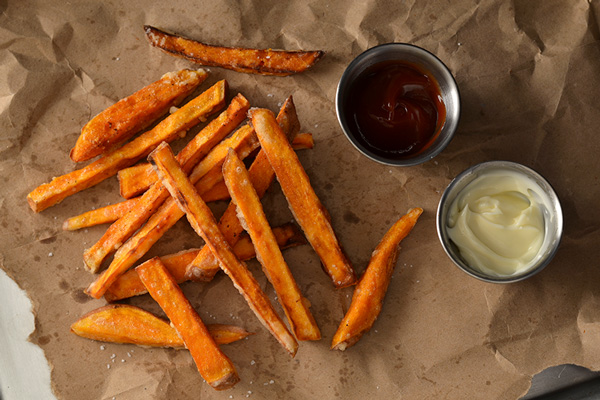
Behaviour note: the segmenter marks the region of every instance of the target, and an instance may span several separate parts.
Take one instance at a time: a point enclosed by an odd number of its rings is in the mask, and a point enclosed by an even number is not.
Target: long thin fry
[[[331,225],[328,214],[310,184],[309,178],[284,134],[275,119],[271,111],[264,109],[250,109],[250,116],[262,148],[265,152],[281,186],[283,192],[297,221],[304,231],[307,238],[319,256],[325,270],[332,280],[335,287],[341,288],[355,283],[356,277],[353,269],[349,261],[343,252]]]
[[[357,342],[363,334],[371,329],[381,310],[383,302],[396,262],[399,250],[399,244],[411,231],[423,211],[421,208],[413,208],[393,225],[385,235],[374,251],[368,266],[356,287],[354,291],[350,307],[347,312],[334,336],[331,348],[343,351]]]
[[[89,312],[71,325],[71,331],[79,336],[94,340],[116,343],[128,343],[142,346],[159,347],[171,347],[179,349],[185,348],[183,341],[174,328],[166,321],[157,317],[153,314],[135,306],[120,304],[104,306]],[[252,334],[237,326],[218,324],[210,324],[206,327],[217,344],[228,344],[243,339]]]
[[[123,216],[137,205],[141,199],[138,197],[107,206],[95,209],[67,219],[63,224],[63,230],[73,231],[101,224],[110,223],[115,221]]]
[[[231,387],[239,381],[238,375],[231,361],[219,348],[199,316],[172,277],[158,258],[154,258],[136,268],[140,278],[147,288],[150,294],[161,307],[174,326],[192,356],[201,375],[215,390],[223,390]],[[173,156],[174,163],[177,162]]]
[[[145,285],[143,285],[134,269],[131,269],[122,275],[109,287],[104,296],[107,301],[112,302],[146,293]],[[199,249],[192,249],[171,255],[160,257],[162,262],[177,282],[182,283],[195,277],[186,276],[187,267],[199,252]],[[281,249],[301,245],[307,243],[295,224],[286,224],[282,226],[273,228],[273,232]],[[240,260],[244,261],[255,257],[255,252],[251,241],[248,235],[242,235],[240,239],[233,248],[233,251]],[[204,259],[204,264],[200,266],[203,269],[220,271],[220,269],[217,259],[212,255]],[[212,278],[214,274],[209,275]]]
[[[224,106],[226,87],[225,81],[220,81],[191,101],[163,120],[151,130],[144,133],[125,145],[112,151],[94,162],[83,168],[55,178],[50,182],[39,186],[27,195],[27,199],[32,211],[39,212],[63,200],[67,197],[97,184],[114,175],[121,169],[130,166],[147,155],[160,143],[164,141],[169,142],[182,135],[213,112]]]
[[[202,237],[217,259],[222,269],[231,279],[261,322],[290,354],[294,356],[297,350],[298,344],[274,309],[268,298],[245,265],[236,257],[227,241],[219,229],[212,213],[203,201],[177,162],[168,144],[164,143],[151,153],[149,158],[154,165],[161,180],[177,203],[186,213],[188,220],[198,235]]]
[[[252,240],[259,260],[267,277],[275,289],[279,301],[283,308],[293,332],[298,340],[319,340],[321,335],[315,320],[309,309],[309,302],[302,294],[279,248],[277,241],[264,213],[259,197],[250,182],[249,175],[243,163],[237,156],[231,148],[223,167],[223,176],[232,198],[232,202],[236,204],[239,218]]]
[[[151,188],[145,193],[136,207],[110,226],[104,235],[90,248],[84,252],[84,264],[93,272],[98,271],[104,259],[120,247],[158,208],[168,197],[168,192],[159,182],[155,182]],[[234,129],[244,118],[245,111],[249,106],[248,101],[242,96],[238,95],[232,101],[228,108],[212,121],[188,143],[177,157],[186,172],[190,171],[199,160],[203,157],[218,143]]]
[[[266,49],[233,48],[209,45],[176,35],[167,33],[151,26],[144,26],[147,37],[151,44],[172,55],[178,56],[202,65],[226,68],[239,72],[268,75],[285,76],[304,71],[312,66],[324,55],[324,51],[289,51]]]
[[[88,287],[87,292],[91,297],[100,298],[112,283],[139,260],[163,234],[181,218],[185,213],[179,209],[175,201],[169,197],[140,229],[117,251],[109,267]],[[241,154],[248,155],[257,148],[258,142],[253,129],[246,125],[238,129],[234,134],[217,145],[194,169],[189,179],[193,177],[197,189],[201,194],[206,192],[222,179],[221,167],[229,147],[235,148]]]
[[[264,151],[261,149],[249,169],[250,180],[259,197],[262,197],[275,178],[275,174],[270,164]],[[277,117],[277,121],[288,138],[292,139],[297,135],[300,126],[292,96],[290,96],[284,103]],[[230,245],[234,245],[243,229],[237,217],[235,205],[231,202],[219,221],[219,228]],[[211,252],[205,247],[188,267],[188,275],[196,277],[198,279],[210,280],[218,270],[207,270],[202,268],[204,258],[210,257]],[[236,151],[239,157],[239,152]]]
[[[172,106],[176,106],[188,96],[207,78],[208,74],[202,70],[197,71],[186,69],[168,73],[158,80],[112,105],[97,115],[84,126],[78,139],[70,154],[71,159],[77,162],[86,161],[107,151],[120,144],[148,126],[167,113]]]

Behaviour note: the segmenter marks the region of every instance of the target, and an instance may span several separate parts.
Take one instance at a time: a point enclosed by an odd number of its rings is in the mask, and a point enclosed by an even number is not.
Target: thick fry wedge
[[[328,214],[310,184],[309,179],[287,139],[277,123],[271,111],[264,109],[250,109],[250,116],[263,150],[266,154],[281,186],[282,190],[297,221],[304,231],[307,238],[319,256],[325,270],[332,280],[335,287],[340,288],[354,284],[356,280],[355,273],[349,261],[343,252],[331,225]]]
[[[65,220],[63,224],[63,230],[73,231],[101,224],[110,223],[115,221],[120,218],[136,206],[141,198],[138,197],[114,204],[92,210]]]
[[[146,289],[133,268],[122,275],[109,287],[104,296],[108,302],[112,302],[146,293]],[[187,267],[199,252],[199,249],[191,249],[176,254],[160,257],[161,260],[178,284],[195,278],[192,276],[186,276]],[[281,249],[301,245],[307,243],[295,224],[286,224],[282,226],[273,228],[273,232]],[[244,261],[255,257],[255,251],[251,241],[248,235],[242,235],[240,239],[233,248],[233,251],[240,260]],[[213,271],[219,271],[220,269],[218,262],[211,252],[211,256],[204,259],[204,264],[200,268]],[[214,277],[214,272],[210,277]]]
[[[363,334],[370,330],[381,310],[383,302],[396,262],[399,250],[399,244],[411,231],[423,211],[421,208],[413,208],[393,225],[385,235],[374,251],[368,266],[356,287],[354,291],[350,307],[335,333],[331,348],[343,351],[357,342]]]
[[[223,176],[232,198],[232,202],[236,204],[239,219],[251,238],[255,248],[257,257],[260,262],[267,277],[273,286],[276,292],[293,332],[298,340],[319,340],[321,336],[319,329],[309,309],[309,302],[302,294],[281,252],[276,239],[264,213],[259,197],[250,182],[249,175],[243,163],[231,148],[223,167]]]
[[[120,100],[97,115],[84,126],[74,148],[70,152],[71,159],[76,162],[85,161],[102,154],[120,144],[142,130],[167,113],[172,106],[176,106],[188,96],[207,78],[208,74],[202,70],[197,71],[185,69],[164,74],[159,80]]]
[[[120,305],[108,305],[94,310],[86,314],[77,321],[71,325],[71,331],[79,336],[100,341],[116,343],[128,343],[143,346],[185,348],[183,341],[172,326],[166,321],[149,312],[134,306],[118,304]],[[217,344],[228,344],[242,339],[252,334],[237,326],[218,324],[210,324],[206,327]]]
[[[314,147],[314,139],[312,134],[310,133],[299,133],[292,141],[292,147],[294,150],[313,149]]]
[[[169,197],[167,191],[159,182],[155,182],[151,188],[142,196],[136,207],[110,226],[104,235],[90,248],[84,252],[84,263],[90,271],[94,272],[98,271],[104,259],[120,247],[158,208]],[[186,172],[190,171],[199,160],[208,154],[211,149],[233,130],[245,118],[244,114],[249,106],[248,101],[242,96],[238,95],[232,101],[228,108],[197,134],[178,155],[178,159]]]
[[[67,197],[97,184],[106,179],[116,174],[119,170],[132,165],[151,151],[161,142],[165,141],[169,142],[182,135],[213,112],[224,106],[226,87],[225,81],[220,81],[200,95],[163,120],[151,130],[144,133],[125,145],[112,151],[94,162],[83,168],[55,178],[51,182],[41,185],[28,194],[27,199],[32,211],[39,212],[63,200]]]
[[[259,197],[262,197],[275,178],[275,174],[263,150],[261,149],[249,169],[250,180]],[[286,135],[288,139],[292,139],[297,135],[300,126],[292,96],[290,96],[284,103],[277,117],[277,121]],[[219,228],[230,245],[234,245],[243,229],[237,217],[235,205],[231,203],[222,216],[219,221]],[[193,261],[188,267],[188,275],[193,276],[197,279],[206,280],[210,280],[217,270],[207,270],[202,267],[205,257],[210,257],[211,251],[205,246]],[[240,156],[240,151],[235,152]]]
[[[168,144],[164,143],[151,153],[149,158],[154,165],[161,180],[181,208],[185,210],[188,220],[194,229],[205,241],[205,247],[210,248],[223,270],[232,280],[260,321],[293,357],[296,353],[298,344],[274,309],[268,298],[245,265],[236,257],[227,241],[219,229],[212,213],[198,194],[195,188],[177,162]]]
[[[167,33],[151,26],[145,25],[144,29],[147,37],[151,44],[172,55],[178,56],[202,65],[220,67],[240,72],[267,75],[285,76],[305,71],[313,65],[324,55],[324,51],[289,51],[264,49],[233,48],[209,45],[176,35]]]
[[[139,260],[163,234],[185,214],[177,205],[175,201],[169,197],[150,218],[144,226],[130,238],[125,243],[116,253],[109,267],[88,287],[87,292],[91,297],[100,298],[112,283]],[[215,183],[222,180],[221,168],[225,157],[227,148],[231,147],[236,149],[242,155],[246,156],[257,148],[258,142],[253,129],[246,125],[238,129],[234,134],[217,145],[194,169],[189,178],[197,180],[196,187],[199,193],[205,193],[213,187]],[[143,212],[138,206],[137,212]],[[148,196],[146,192],[142,197]],[[162,186],[161,182],[156,182]]]
[[[183,340],[186,347],[190,352],[202,377],[216,390],[223,390],[231,387],[239,381],[238,375],[231,361],[219,348],[201,319],[170,274],[158,258],[154,258],[135,268],[150,294],[161,307]]]

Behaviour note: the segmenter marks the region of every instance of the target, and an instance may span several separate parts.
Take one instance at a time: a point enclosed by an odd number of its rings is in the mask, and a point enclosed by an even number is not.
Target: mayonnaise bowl
[[[540,174],[521,164],[505,161],[492,161],[476,165],[459,174],[448,186],[441,197],[437,212],[437,231],[444,250],[455,264],[469,275],[487,282],[506,283],[523,280],[542,270],[554,256],[558,248],[562,234],[563,218],[559,199],[552,187]]]

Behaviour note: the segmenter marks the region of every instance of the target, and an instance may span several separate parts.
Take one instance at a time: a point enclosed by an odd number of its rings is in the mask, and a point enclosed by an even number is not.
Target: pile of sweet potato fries
[[[37,187],[26,197],[33,211],[39,212],[114,175],[118,177],[123,202],[90,211],[68,219],[62,227],[66,230],[75,230],[99,224],[111,223],[105,234],[83,254],[84,265],[91,273],[99,273],[105,262],[109,264],[84,291],[90,296],[112,302],[147,293],[161,306],[170,323],[134,306],[114,304],[90,312],[71,326],[72,333],[92,339],[120,343],[188,349],[204,379],[216,390],[229,388],[239,381],[235,367],[218,346],[247,337],[250,333],[239,327],[228,325],[205,325],[178,285],[188,280],[208,282],[221,270],[226,273],[258,319],[292,357],[297,353],[298,341],[318,340],[322,337],[317,323],[281,252],[288,247],[310,242],[336,289],[357,284],[356,275],[337,238],[325,208],[315,193],[295,151],[313,147],[312,134],[299,133],[300,125],[291,95],[284,103],[277,116],[267,109],[252,108],[244,96],[237,93],[226,106],[228,85],[224,79],[182,105],[207,77],[207,71],[186,69],[165,74],[162,78],[106,109],[85,125],[70,155],[77,162],[98,158],[86,166]],[[396,260],[399,242],[410,232],[423,210],[416,208],[401,218],[383,238],[355,290],[350,307],[333,339],[332,348],[343,350],[354,343],[371,328],[380,311]],[[226,48],[208,45],[145,26],[146,35],[154,46],[204,65],[219,66],[237,71],[275,75],[285,75],[304,71],[322,56],[323,52],[311,52]],[[136,266],[155,242],[184,215],[205,244],[203,248],[155,258]],[[304,236],[294,223],[271,228],[262,207],[261,199],[276,177]],[[258,259],[282,306],[288,325],[280,317],[244,262],[253,257]],[[218,112],[176,156],[168,143]],[[231,199],[229,206],[217,222],[206,202]],[[255,157],[248,169],[242,160],[249,156]],[[147,157],[150,163],[135,163]],[[139,133],[154,124],[153,129]]]

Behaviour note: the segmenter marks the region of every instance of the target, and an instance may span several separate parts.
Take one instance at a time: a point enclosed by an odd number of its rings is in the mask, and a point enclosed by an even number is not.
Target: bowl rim
[[[506,160],[492,160],[475,164],[458,174],[448,185],[440,198],[436,214],[436,227],[439,240],[446,254],[457,267],[467,274],[482,281],[493,283],[505,284],[522,281],[542,271],[554,258],[562,240],[564,225],[562,206],[556,190],[545,177],[533,169],[520,163]],[[527,177],[533,177],[546,185],[546,194],[553,207],[553,215],[556,222],[556,239],[547,255],[536,264],[520,274],[507,276],[494,276],[488,275],[471,267],[461,258],[449,250],[450,241],[445,229],[445,222],[447,218],[447,210],[449,206],[444,209],[445,204],[454,200],[448,198],[457,185],[463,184],[457,191],[456,196],[467,185],[478,176],[482,170],[495,169],[498,168],[511,169],[520,172],[526,172]],[[464,179],[472,175],[473,178],[464,183]]]
[[[353,146],[362,154],[368,158],[383,165],[394,166],[415,166],[431,160],[443,151],[451,141],[458,127],[462,111],[460,89],[453,74],[443,61],[430,51],[413,44],[401,42],[390,42],[377,45],[363,51],[350,62],[345,69],[340,78],[336,89],[335,102],[336,114],[338,121],[343,133]],[[342,93],[350,84],[349,76],[354,73],[357,66],[364,58],[377,51],[381,52],[381,49],[386,47],[403,49],[408,48],[414,50],[418,54],[438,65],[448,79],[445,83],[450,87],[449,94],[450,97],[457,97],[454,105],[456,110],[452,115],[453,120],[444,136],[441,140],[436,139],[433,144],[423,151],[413,156],[403,159],[392,159],[376,155],[360,144],[348,131],[346,122],[342,118],[344,111],[340,109],[343,102],[341,98]],[[446,126],[448,120],[447,118],[441,129],[443,131]],[[423,64],[418,66],[423,68]],[[426,72],[432,74],[430,70]]]

